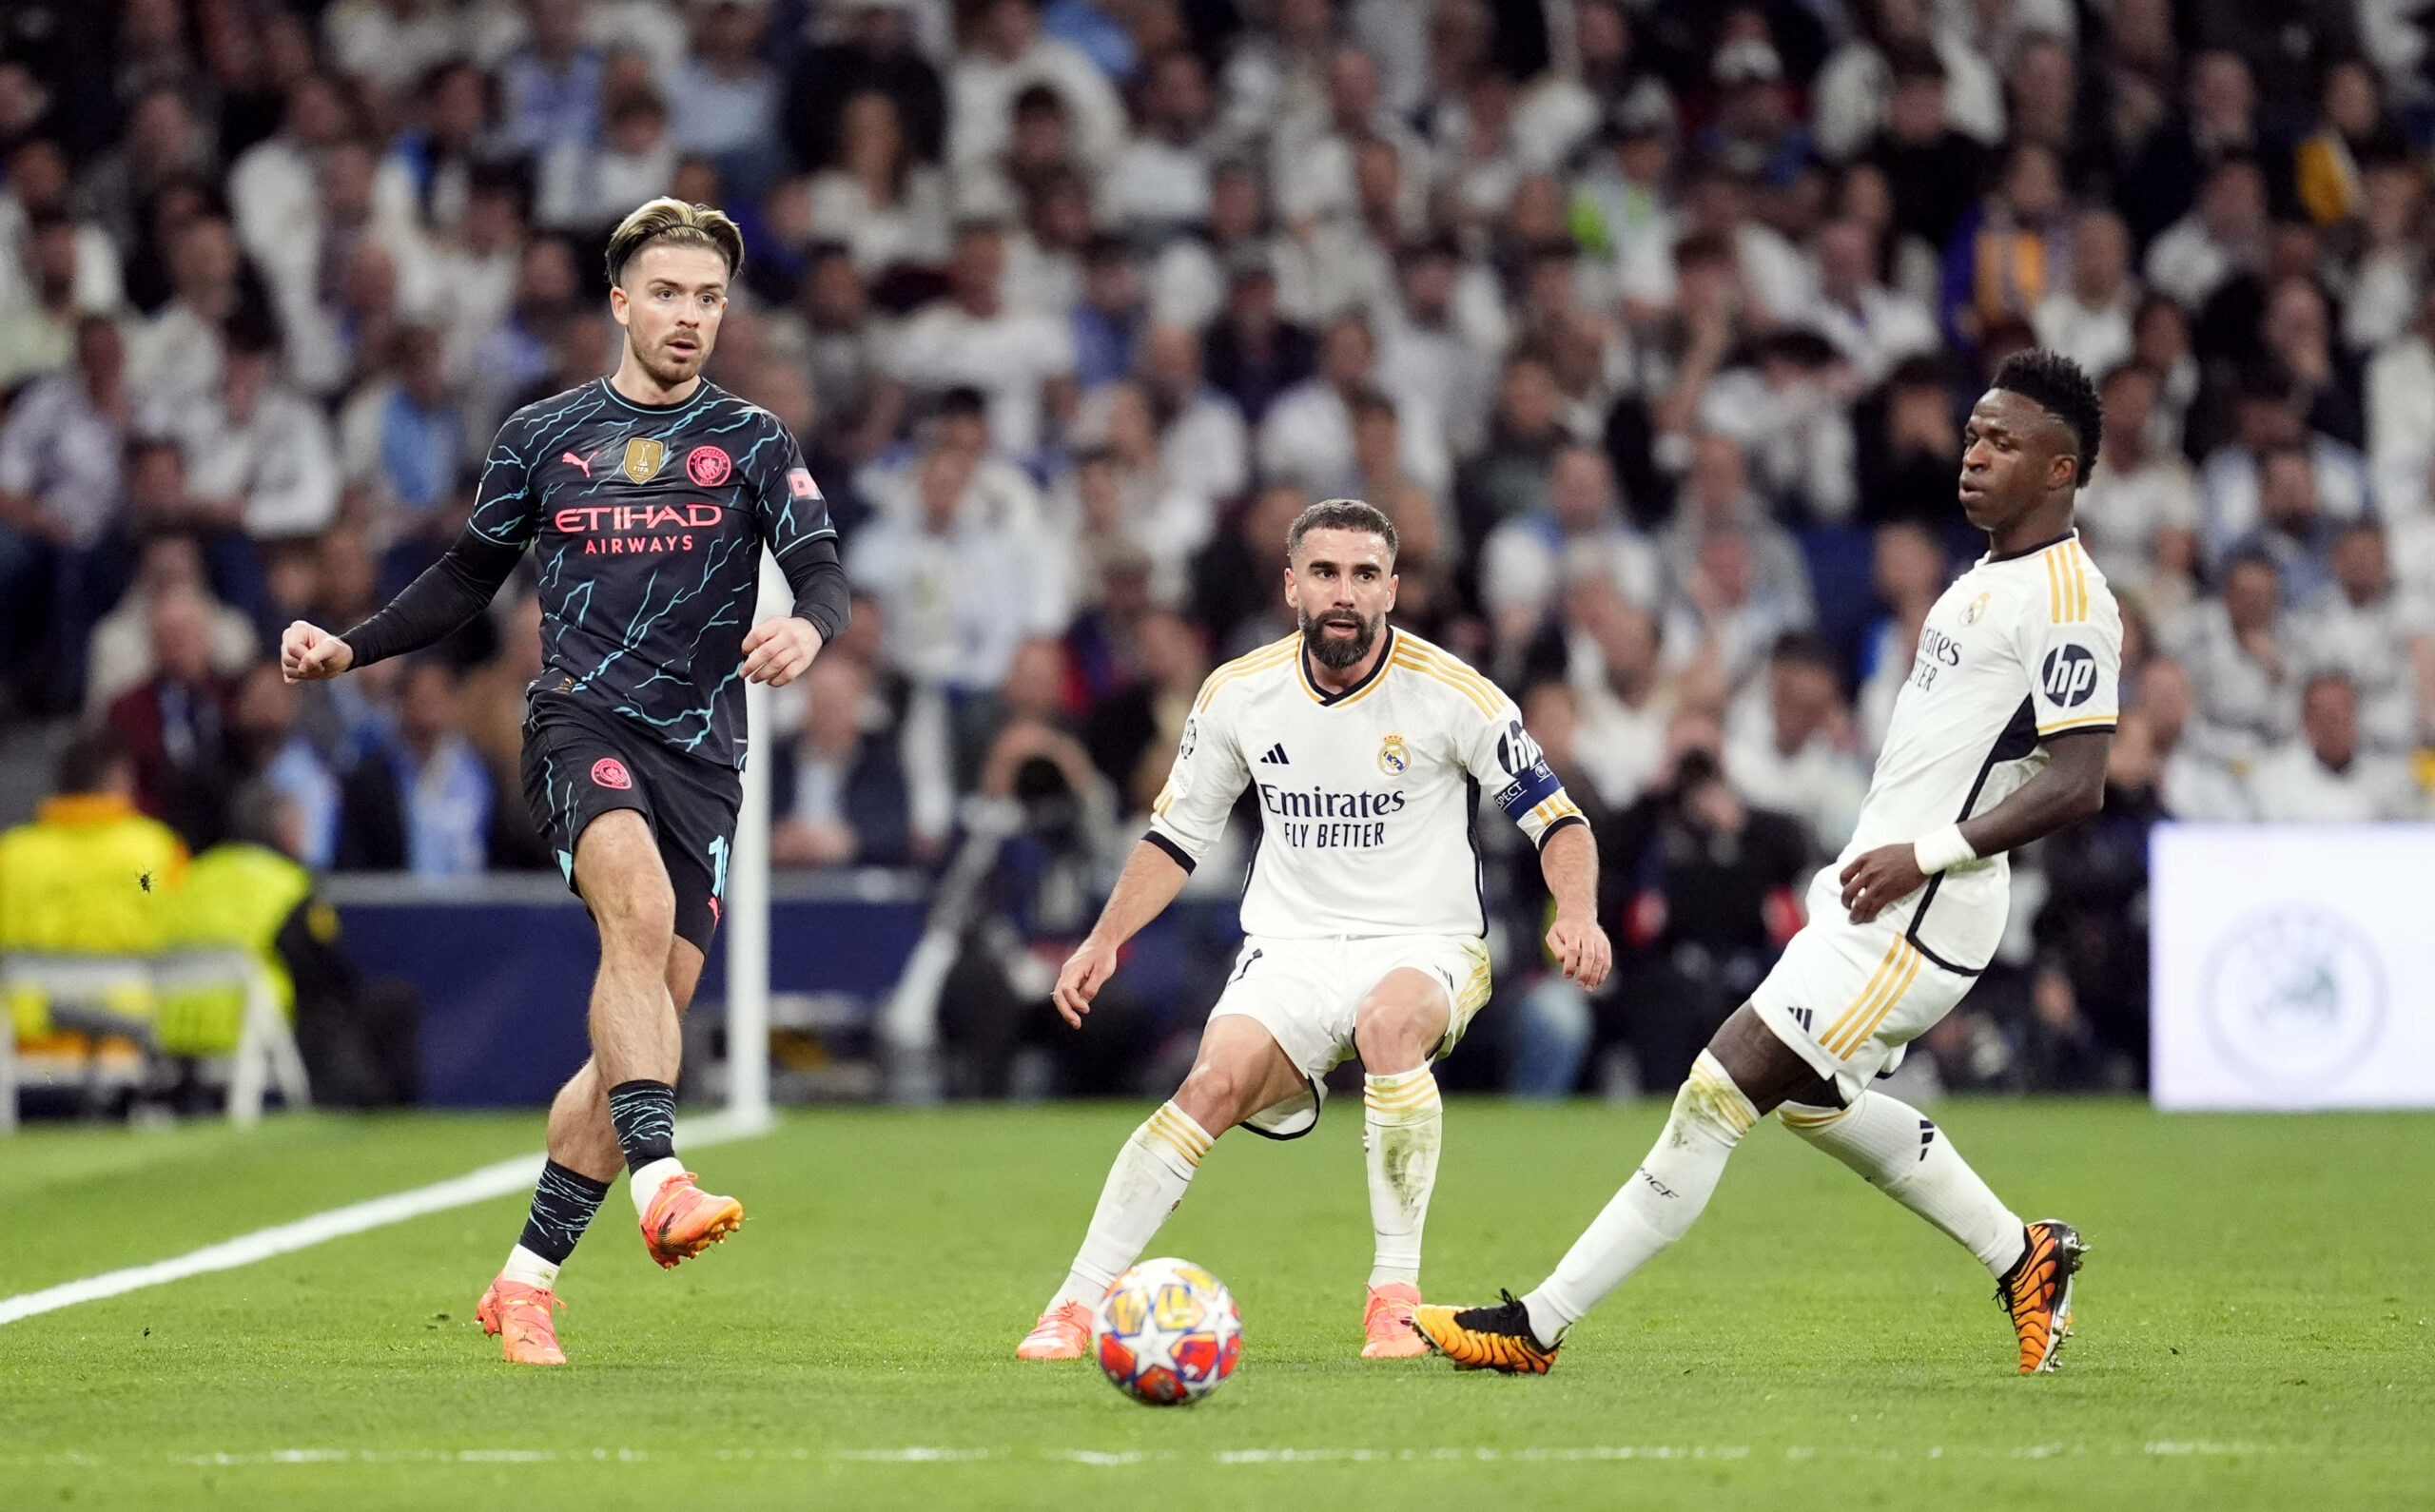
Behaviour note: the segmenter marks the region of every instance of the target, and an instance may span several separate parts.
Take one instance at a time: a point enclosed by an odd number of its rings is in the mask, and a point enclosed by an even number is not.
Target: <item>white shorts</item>
[[[1306,1077],[1307,1091],[1247,1118],[1245,1128],[1273,1138],[1295,1138],[1315,1127],[1325,1098],[1324,1076],[1354,1054],[1354,1016],[1361,1001],[1387,974],[1405,967],[1420,971],[1444,985],[1452,1007],[1447,1030],[1433,1056],[1441,1058],[1452,1049],[1490,995],[1490,966],[1485,940],[1469,936],[1412,935],[1325,939],[1247,938],[1211,1018],[1238,1014],[1263,1025]]]
[[[1907,1043],[1931,1028],[1960,1001],[1977,978],[1935,964],[1906,939],[1904,921],[1882,918],[1864,924],[1852,924],[1836,889],[1812,887],[1810,921],[1790,940],[1781,959],[1749,998],[1752,1006],[1774,1033],[1841,1091],[1847,1103],[1856,1100],[1874,1077],[1896,1069]]]

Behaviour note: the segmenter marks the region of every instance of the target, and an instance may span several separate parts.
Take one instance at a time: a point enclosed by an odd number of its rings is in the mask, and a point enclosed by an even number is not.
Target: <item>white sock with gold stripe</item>
[[[1917,1109],[1882,1093],[1867,1092],[1849,1109],[1823,1109],[1787,1103],[1778,1113],[1786,1129],[1831,1155],[1963,1246],[1999,1278],[2008,1272],[2026,1246],[2024,1225],[1958,1153],[1944,1132]]]
[[[1364,1142],[1375,1246],[1370,1287],[1395,1282],[1418,1286],[1424,1226],[1437,1171],[1443,1134],[1442,1101],[1431,1068],[1427,1064],[1405,1073],[1366,1076]]]
[[[1551,1347],[1569,1328],[1646,1262],[1681,1237],[1704,1209],[1735,1147],[1758,1118],[1757,1111],[1712,1055],[1703,1050],[1674,1103],[1670,1118],[1645,1161],[1583,1234],[1543,1286],[1522,1298],[1540,1344]]]
[[[1051,1310],[1072,1300],[1095,1305],[1117,1276],[1132,1266],[1179,1202],[1215,1138],[1171,1100],[1137,1128],[1120,1150],[1069,1276],[1048,1304]]]

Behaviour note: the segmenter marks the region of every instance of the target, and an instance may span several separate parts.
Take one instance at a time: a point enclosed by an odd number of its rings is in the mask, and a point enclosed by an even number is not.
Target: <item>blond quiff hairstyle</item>
[[[627,215],[609,239],[605,260],[610,283],[618,284],[627,262],[647,246],[660,243],[703,246],[718,252],[725,261],[730,280],[741,270],[745,257],[743,240],[737,223],[715,207],[686,203],[669,196],[650,200]]]

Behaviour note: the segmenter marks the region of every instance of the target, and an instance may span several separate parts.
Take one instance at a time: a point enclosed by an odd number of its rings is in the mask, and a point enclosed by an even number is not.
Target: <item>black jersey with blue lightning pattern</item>
[[[591,699],[645,727],[676,750],[740,768],[747,746],[740,647],[754,613],[763,542],[784,568],[790,552],[837,533],[794,439],[777,417],[705,381],[686,400],[665,408],[637,405],[598,378],[518,411],[501,427],[487,460],[468,530],[501,548],[534,547],[547,671],[536,688]]]

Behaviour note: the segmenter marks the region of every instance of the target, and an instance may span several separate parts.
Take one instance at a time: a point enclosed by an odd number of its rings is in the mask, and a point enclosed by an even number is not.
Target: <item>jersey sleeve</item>
[[[2119,611],[2110,591],[2091,564],[2076,550],[2049,552],[2050,573],[2045,591],[2033,591],[2023,621],[2021,658],[2029,676],[2033,717],[2039,739],[2082,730],[2112,730],[2118,717],[2122,631]]]
[[[822,492],[810,474],[793,436],[773,417],[763,417],[769,433],[755,442],[740,470],[751,495],[756,526],[773,556],[784,565],[790,552],[810,542],[837,537]]]
[[[1143,841],[1161,848],[1189,871],[1218,843],[1237,800],[1251,780],[1229,721],[1207,683],[1192,713],[1187,719],[1168,779],[1153,805],[1151,823]]]
[[[467,523],[468,531],[494,545],[520,550],[533,543],[538,533],[540,499],[535,482],[529,428],[519,417],[512,417],[499,431],[485,460],[474,506]]]
[[[1464,764],[1492,802],[1535,845],[1542,846],[1558,828],[1587,823],[1579,807],[1569,798],[1540,747],[1526,730],[1519,711],[1510,699],[1498,693],[1486,719],[1478,718],[1479,700],[1470,698],[1457,717],[1467,733],[1462,750]]]

